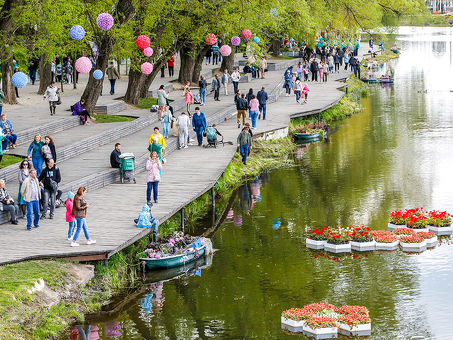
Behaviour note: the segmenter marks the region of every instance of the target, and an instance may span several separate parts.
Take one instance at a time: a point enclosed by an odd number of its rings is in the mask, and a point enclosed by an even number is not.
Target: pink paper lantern
[[[240,38],[241,37],[235,36],[231,39],[231,41],[232,45],[237,46],[239,46],[241,41]]]
[[[151,63],[147,62],[146,62],[141,65],[141,72],[144,74],[148,75],[152,73],[153,69],[153,65]]]
[[[79,72],[84,74],[89,73],[92,67],[92,64],[89,58],[85,57],[80,57],[82,58],[77,59],[75,65],[76,70]]]
[[[227,56],[231,54],[232,50],[230,46],[228,45],[224,45],[220,48],[220,52],[222,56]]]
[[[108,30],[113,26],[114,22],[114,18],[108,13],[102,13],[98,15],[97,20],[97,24],[100,29],[104,30]]]
[[[143,52],[146,57],[151,57],[153,54],[153,49],[150,47],[148,47],[144,49]]]
[[[140,35],[136,40],[136,44],[139,48],[143,50],[150,46],[150,38],[148,36],[144,35]]]
[[[249,39],[251,37],[252,33],[250,30],[246,29],[245,28],[242,32],[242,37],[245,39]]]
[[[211,45],[215,44],[215,43],[217,39],[217,37],[212,33],[206,35],[205,40],[207,44]]]

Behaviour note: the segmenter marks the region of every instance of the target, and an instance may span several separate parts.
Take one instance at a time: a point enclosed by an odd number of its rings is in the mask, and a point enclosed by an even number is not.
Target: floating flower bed
[[[350,241],[353,230],[353,227],[338,227],[334,227],[328,228],[326,233],[327,237],[326,245],[325,243],[324,249],[328,251],[336,253],[349,252],[351,251],[351,246]]]
[[[351,235],[351,246],[352,250],[361,251],[371,251],[375,250],[375,242],[373,234],[370,231],[370,227],[361,226],[363,227],[355,227]]]
[[[283,327],[295,332],[299,332],[303,331],[315,336],[324,338],[332,338],[336,337],[339,330],[344,334],[353,336],[357,335],[362,336],[371,334],[371,321],[367,307],[360,306],[349,306],[347,305],[337,308],[327,303],[314,303],[316,304],[307,305],[302,308],[293,308],[283,312],[282,311],[281,320]]]
[[[403,251],[412,252],[418,252],[422,251],[426,249],[427,244],[426,240],[422,237],[417,235],[413,235],[411,236],[401,236],[400,239],[400,245]]]
[[[309,235],[309,236],[306,240],[306,246],[309,248],[319,250],[324,248],[327,238],[327,230],[329,230],[325,227],[320,228],[322,229],[317,228],[313,228],[308,231]]]
[[[416,234],[418,235],[417,236],[421,237],[426,240],[427,247],[433,247],[437,244],[438,240],[437,236],[434,233],[430,232],[420,232]]]
[[[379,250],[394,250],[398,249],[399,241],[397,236],[395,235],[376,235],[375,237],[376,245],[375,243],[376,248],[374,249]]]
[[[416,208],[412,209],[408,209],[391,212],[389,218],[388,230],[392,231],[397,228],[404,226],[412,229],[417,232],[423,232],[432,231],[439,235],[449,235],[453,232],[453,228],[451,225],[451,215],[444,211],[444,212],[434,210],[426,212],[421,208]]]
[[[451,235],[453,231],[453,227],[451,225],[451,215],[446,212],[434,211],[429,211],[429,219],[428,226],[429,230],[437,235],[441,236],[442,235]]]

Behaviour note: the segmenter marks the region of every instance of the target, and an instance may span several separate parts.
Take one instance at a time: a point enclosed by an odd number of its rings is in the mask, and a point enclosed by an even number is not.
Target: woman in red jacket
[[[168,66],[169,74],[170,77],[173,77],[174,75],[174,67],[175,59],[173,55],[167,62]]]

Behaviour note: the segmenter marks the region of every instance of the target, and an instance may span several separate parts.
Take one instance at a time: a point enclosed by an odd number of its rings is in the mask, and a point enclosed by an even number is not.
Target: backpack
[[[216,129],[212,127],[208,127],[206,130],[206,136],[208,140],[215,140],[216,138]]]

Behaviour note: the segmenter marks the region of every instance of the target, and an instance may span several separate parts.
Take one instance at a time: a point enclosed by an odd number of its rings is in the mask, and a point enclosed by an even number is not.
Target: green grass
[[[287,60],[292,60],[298,57],[285,56],[281,55],[278,56],[272,59]]]
[[[445,18],[445,14],[435,14],[425,13],[421,15],[417,15],[406,17],[400,20],[399,23],[400,26],[422,26],[443,27],[449,27],[448,21],[453,19],[453,17]]]
[[[137,118],[124,116],[108,115],[96,115],[96,123],[109,123],[126,122],[135,120]]]
[[[151,109],[153,105],[157,105],[157,98],[147,97],[149,98],[140,98],[139,100],[139,104],[135,106],[140,109]]]
[[[4,154],[1,162],[0,165],[3,168],[7,167],[7,166],[21,162],[24,158],[19,157],[11,155],[5,154]]]

